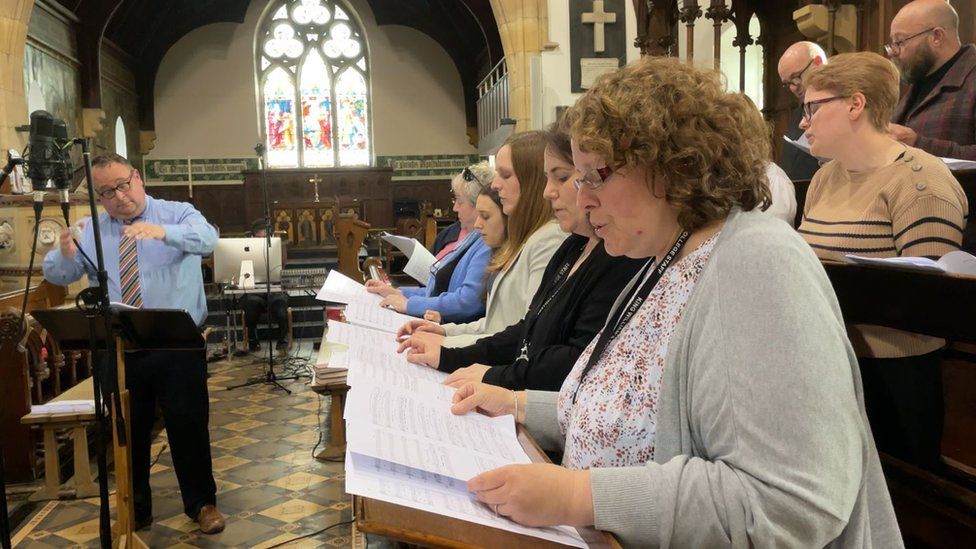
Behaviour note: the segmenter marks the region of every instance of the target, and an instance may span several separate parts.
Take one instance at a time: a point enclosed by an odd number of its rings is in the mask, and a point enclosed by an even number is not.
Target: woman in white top
[[[409,322],[398,331],[400,336],[414,334],[436,342],[443,338],[442,345],[449,347],[467,346],[483,337],[494,334],[522,319],[538,287],[549,260],[566,237],[555,220],[549,203],[543,196],[546,179],[544,169],[544,155],[547,142],[543,131],[531,131],[512,135],[498,151],[495,161],[496,175],[491,186],[500,196],[503,211],[508,217],[508,240],[494,253],[487,270],[493,279],[489,287],[485,317],[469,323],[439,325],[420,319]]]

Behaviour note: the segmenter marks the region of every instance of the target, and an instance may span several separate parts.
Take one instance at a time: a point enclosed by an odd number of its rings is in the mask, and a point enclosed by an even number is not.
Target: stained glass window
[[[266,136],[269,167],[323,167],[369,165],[373,156],[369,109],[369,63],[364,33],[350,9],[338,0],[282,0],[271,6],[258,30],[257,76],[261,93],[261,124]]]

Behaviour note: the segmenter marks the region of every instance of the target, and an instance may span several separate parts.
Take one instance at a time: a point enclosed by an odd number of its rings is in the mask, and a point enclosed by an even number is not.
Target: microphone
[[[13,149],[8,149],[8,160],[6,164],[3,168],[0,168],[0,187],[5,182],[10,173],[12,173],[16,166],[23,164],[23,160],[17,150]]]
[[[62,211],[67,211],[69,201],[68,190],[70,183],[71,166],[65,150],[70,144],[67,135],[67,129],[64,121],[43,110],[31,112],[30,119],[30,129],[27,162],[27,177],[31,179],[34,198],[35,210],[39,212],[43,207],[44,194],[49,182],[53,182],[61,195]]]

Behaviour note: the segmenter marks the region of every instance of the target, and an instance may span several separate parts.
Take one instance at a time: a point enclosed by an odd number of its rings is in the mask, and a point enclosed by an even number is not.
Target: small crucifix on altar
[[[322,180],[317,174],[307,180],[314,185],[314,202],[320,202],[318,185]]]

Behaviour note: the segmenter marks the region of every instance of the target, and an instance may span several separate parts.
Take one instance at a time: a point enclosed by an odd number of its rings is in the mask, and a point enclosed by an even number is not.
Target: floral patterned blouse
[[[657,408],[665,362],[671,337],[697,281],[709,258],[718,234],[715,234],[696,249],[670,266],[644,303],[618,335],[607,347],[602,359],[587,374],[584,385],[580,386],[580,377],[599,338],[599,333],[583,352],[562,385],[558,401],[558,420],[566,442],[562,465],[574,469],[587,469],[593,467],[616,467],[644,464],[654,459]],[[575,403],[572,399],[579,387]]]

